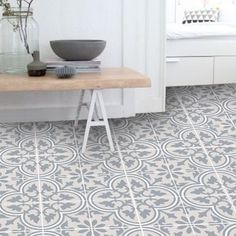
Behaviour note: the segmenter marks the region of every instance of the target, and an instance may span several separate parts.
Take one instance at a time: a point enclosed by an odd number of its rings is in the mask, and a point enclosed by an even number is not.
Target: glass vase
[[[0,71],[3,73],[23,73],[27,71],[27,64],[32,61],[32,53],[39,50],[39,28],[37,23],[33,17],[33,10],[26,8],[12,8],[8,11],[3,13],[2,18],[0,21],[0,37],[1,35],[0,44]]]

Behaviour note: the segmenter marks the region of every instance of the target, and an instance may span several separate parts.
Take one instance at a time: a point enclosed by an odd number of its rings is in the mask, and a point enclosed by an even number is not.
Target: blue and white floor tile
[[[165,113],[141,114],[133,118],[111,120],[112,134],[115,144],[115,152],[111,154],[104,127],[92,129],[88,144],[88,148],[85,154],[80,153],[86,121],[80,121],[78,128],[73,128],[73,122],[48,122],[13,124],[0,124],[0,236],[153,236],[232,236],[236,235],[236,85],[229,85],[185,87],[171,88],[167,90],[167,108]]]

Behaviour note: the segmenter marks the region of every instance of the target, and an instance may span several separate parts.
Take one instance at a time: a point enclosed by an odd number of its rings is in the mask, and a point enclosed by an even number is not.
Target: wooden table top
[[[77,75],[70,79],[59,79],[53,74],[48,74],[44,77],[29,77],[25,75],[0,74],[0,92],[21,91],[71,91],[89,89],[101,89],[124,88],[136,88],[151,87],[151,83],[150,79],[146,76],[127,68],[104,68],[98,73],[82,73]]]

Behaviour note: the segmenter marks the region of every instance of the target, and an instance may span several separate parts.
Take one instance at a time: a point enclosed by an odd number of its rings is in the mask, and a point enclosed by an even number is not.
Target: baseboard
[[[22,108],[0,109],[0,122],[29,122],[50,121],[73,120],[74,120],[76,112],[76,107],[47,107],[42,108],[38,107],[34,108],[30,107],[32,108]],[[125,117],[124,108],[122,105],[109,105],[105,108],[107,108],[108,117],[111,118],[118,118]],[[80,119],[86,119],[87,113],[86,109],[82,109],[81,115]]]
[[[138,101],[138,103],[136,103],[136,113],[148,113],[163,112],[165,111],[165,107],[163,107],[163,103],[162,98],[159,98],[151,96],[147,96],[147,97],[143,99]]]
[[[76,112],[76,107],[36,107],[20,108],[16,108],[0,109],[0,122],[28,122],[51,121],[74,120]],[[147,113],[160,112],[164,111],[164,110],[161,98],[160,99],[156,98],[150,96],[138,101],[138,104],[136,104],[135,111],[137,113]],[[106,107],[109,118],[118,118],[134,116],[129,112],[121,105],[111,104],[113,105],[107,105]],[[87,115],[86,109],[83,109],[81,113],[80,119],[86,119]]]

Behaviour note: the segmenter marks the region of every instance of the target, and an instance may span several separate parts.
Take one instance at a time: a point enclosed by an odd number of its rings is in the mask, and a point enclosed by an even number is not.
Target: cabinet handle
[[[180,62],[180,58],[166,58],[166,63],[176,63]]]

